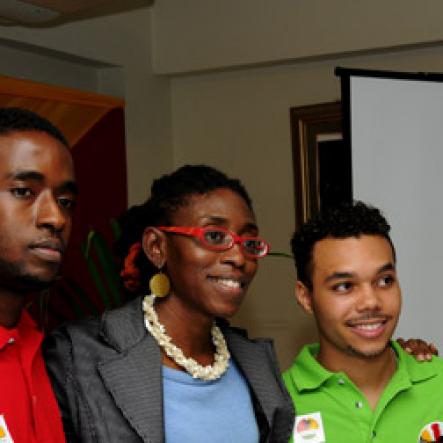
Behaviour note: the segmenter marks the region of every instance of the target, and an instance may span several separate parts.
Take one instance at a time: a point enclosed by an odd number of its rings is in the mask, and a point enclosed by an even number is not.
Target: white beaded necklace
[[[216,350],[214,356],[214,364],[206,366],[200,365],[197,361],[192,358],[187,358],[181,349],[172,343],[171,337],[169,337],[164,326],[160,322],[154,308],[155,296],[151,295],[145,295],[143,302],[143,308],[146,328],[156,340],[159,345],[170,358],[180,366],[184,368],[193,378],[197,378],[208,381],[220,378],[225,372],[228,369],[230,354],[227,348],[227,344],[219,327],[214,323],[211,329],[212,340]]]

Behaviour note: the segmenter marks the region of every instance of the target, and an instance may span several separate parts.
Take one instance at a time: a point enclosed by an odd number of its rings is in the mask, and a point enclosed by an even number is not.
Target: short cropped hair
[[[13,132],[30,131],[37,131],[44,132],[60,142],[67,147],[70,147],[63,133],[48,120],[45,118],[31,111],[26,109],[10,107],[11,108],[6,107],[4,108],[0,108],[0,135],[6,135]]]
[[[316,243],[321,240],[327,238],[345,239],[351,237],[359,237],[362,235],[374,235],[383,237],[388,241],[392,249],[393,255],[395,261],[395,249],[389,234],[390,230],[390,226],[380,210],[360,201],[342,203],[320,212],[301,226],[295,233],[291,241],[291,248],[294,258],[297,271],[297,278],[307,287],[312,291],[313,250]]]

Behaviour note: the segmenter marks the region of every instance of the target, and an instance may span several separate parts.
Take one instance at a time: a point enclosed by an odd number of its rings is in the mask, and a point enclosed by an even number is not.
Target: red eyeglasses
[[[207,227],[203,228],[197,227],[174,227],[157,227],[160,231],[175,233],[193,237],[198,239],[203,246],[211,250],[218,251],[224,251],[229,249],[235,245],[233,244],[239,244],[245,256],[252,258],[262,258],[269,252],[270,246],[266,241],[258,237],[248,236],[240,236],[230,231],[220,227]]]

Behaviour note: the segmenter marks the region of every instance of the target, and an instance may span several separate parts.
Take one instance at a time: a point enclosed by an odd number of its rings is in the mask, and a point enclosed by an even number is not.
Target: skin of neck
[[[0,325],[8,329],[13,328],[17,325],[20,319],[25,302],[25,297],[24,295],[2,289],[0,291]]]
[[[377,403],[384,389],[395,372],[397,367],[397,363],[394,350],[388,345],[379,355],[372,357],[366,357],[353,354],[351,351],[346,352],[328,344],[321,346],[324,339],[320,341],[320,350],[317,359],[320,364],[327,369],[333,372],[344,372],[349,378],[362,392],[366,397],[372,409],[375,409]]]
[[[157,313],[160,323],[164,325],[167,333],[171,338],[173,343],[181,349],[186,357],[191,357],[197,361],[201,365],[211,365],[214,361],[214,355],[215,349],[212,342],[211,329],[213,324],[214,318],[210,318],[182,303],[179,297],[177,297],[172,294],[163,299],[157,299],[154,307]],[[181,370],[183,369],[165,355],[163,358],[163,363],[168,366]]]

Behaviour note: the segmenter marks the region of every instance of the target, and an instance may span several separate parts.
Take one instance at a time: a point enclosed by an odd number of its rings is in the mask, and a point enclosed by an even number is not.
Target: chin
[[[51,274],[45,273],[28,273],[17,277],[17,284],[26,291],[39,291],[47,288],[53,284],[57,278],[58,274],[50,273]]]
[[[347,348],[352,355],[362,358],[366,359],[370,359],[377,358],[385,352],[389,346],[389,341],[388,341],[382,345],[377,346],[363,347],[355,347],[349,344]]]
[[[13,291],[17,291],[22,293],[27,292],[35,292],[46,288],[54,282],[58,274],[58,267],[34,267],[26,266],[20,263],[13,263],[4,261],[0,259],[0,279],[3,285]]]
[[[234,316],[238,311],[240,307],[240,305],[232,305],[231,304],[227,305],[218,306],[212,311],[214,317],[222,318],[224,319],[228,319]]]

